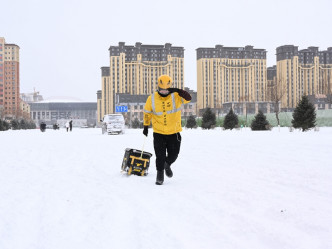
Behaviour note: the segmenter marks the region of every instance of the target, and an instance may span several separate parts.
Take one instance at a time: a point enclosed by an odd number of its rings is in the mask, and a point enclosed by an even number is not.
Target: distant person
[[[68,120],[65,124],[66,129],[67,133],[70,127],[69,121]]]
[[[43,132],[45,132],[46,128],[46,123],[45,122],[41,122],[40,126],[40,130]]]
[[[54,124],[53,125],[53,129],[55,130],[59,129],[59,125],[56,123]]]
[[[69,123],[70,131],[72,131],[72,123],[73,123],[72,119]]]

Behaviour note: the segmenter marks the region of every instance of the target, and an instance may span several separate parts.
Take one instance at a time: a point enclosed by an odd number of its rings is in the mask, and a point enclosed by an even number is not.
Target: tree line
[[[293,128],[298,129],[302,129],[302,131],[306,131],[316,126],[316,113],[314,105],[310,102],[307,96],[303,96],[294,111],[293,116],[292,124]],[[259,111],[255,116],[250,126],[251,130],[255,131],[260,130],[271,130],[272,128],[262,111]],[[215,113],[210,109],[212,108],[207,108],[204,113],[202,119],[201,125],[202,129],[213,129],[216,125],[216,117]],[[233,129],[239,128],[239,122],[238,117],[231,108],[226,116],[222,125],[223,128],[232,130]],[[194,116],[189,116],[186,125],[187,128],[195,128],[198,126],[196,120]]]
[[[307,96],[303,96],[301,100],[295,109],[293,114],[292,127],[302,129],[302,131],[305,131],[315,127],[316,123],[316,113],[314,105],[310,102]],[[196,119],[193,115],[189,116],[184,125],[185,127],[190,128],[196,128],[200,125],[204,129],[213,129],[216,125],[216,117],[215,113],[210,109],[212,108],[207,108],[204,113],[200,124],[199,125]],[[250,127],[253,131],[260,130],[271,130],[272,128],[262,111],[260,111],[255,115],[254,119],[250,125]],[[225,117],[224,122],[220,125],[225,129],[233,129],[240,128],[238,116],[234,112],[232,108]],[[138,129],[143,128],[143,124],[138,120],[140,119],[136,118],[131,122],[131,128]],[[275,98],[275,106],[277,106],[282,96],[276,89]],[[276,117],[279,126],[279,119],[278,115],[280,110],[276,108]]]
[[[21,119],[22,120],[14,119],[9,121],[0,119],[0,131],[5,131],[10,129],[14,130],[18,130],[22,129],[26,130],[27,129],[36,129],[36,125],[33,121],[29,120]]]

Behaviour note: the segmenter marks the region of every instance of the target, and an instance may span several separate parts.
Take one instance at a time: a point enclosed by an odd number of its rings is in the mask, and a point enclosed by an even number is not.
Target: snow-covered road
[[[319,132],[290,132],[286,129],[263,132],[209,130],[183,130],[180,156],[172,168],[175,176],[171,179],[166,178],[163,186],[154,185],[156,174],[153,155],[149,175],[145,177],[132,176],[128,177],[119,173],[125,148],[141,149],[144,141],[142,130],[127,130],[125,135],[101,135],[100,129],[76,129],[71,132],[47,130],[44,134],[37,130],[0,132],[0,249],[167,249],[203,249],[242,249],[246,248],[261,249],[317,249],[332,249],[332,128],[321,128]],[[145,145],[146,150],[154,154],[151,130]]]

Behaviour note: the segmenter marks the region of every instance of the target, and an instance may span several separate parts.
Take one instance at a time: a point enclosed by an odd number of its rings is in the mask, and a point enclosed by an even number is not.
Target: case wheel
[[[129,167],[127,174],[130,175],[131,175],[132,171],[132,167]]]

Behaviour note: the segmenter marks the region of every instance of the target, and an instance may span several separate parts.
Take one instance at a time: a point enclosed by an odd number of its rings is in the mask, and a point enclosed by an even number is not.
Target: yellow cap
[[[170,76],[166,75],[161,75],[158,79],[158,87],[163,88],[161,89],[166,89],[170,88],[172,84],[172,80]]]

